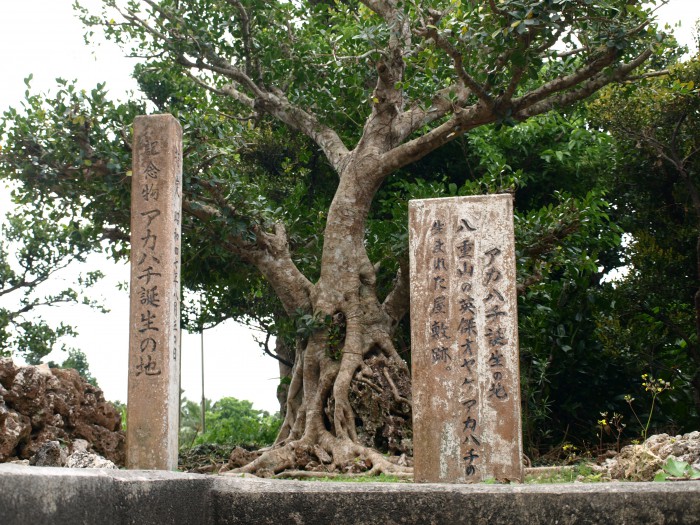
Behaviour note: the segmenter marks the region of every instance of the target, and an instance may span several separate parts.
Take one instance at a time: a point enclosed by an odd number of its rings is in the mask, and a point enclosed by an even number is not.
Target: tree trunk
[[[275,446],[239,471],[268,475],[290,469],[316,470],[326,472],[330,469],[352,472],[369,469],[373,472],[409,473],[411,469],[398,465],[401,453],[411,453],[411,407],[409,369],[394,348],[391,336],[397,322],[383,307],[375,292],[376,275],[364,245],[365,222],[377,185],[362,185],[358,180],[368,181],[367,173],[378,168],[371,159],[353,163],[341,174],[339,186],[329,212],[324,237],[321,277],[310,293],[311,310],[316,321],[314,329],[305,339],[299,341],[288,391],[285,418]],[[387,460],[376,448],[391,454]]]

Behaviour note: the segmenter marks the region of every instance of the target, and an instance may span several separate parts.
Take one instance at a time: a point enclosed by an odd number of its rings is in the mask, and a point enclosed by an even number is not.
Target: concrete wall
[[[211,518],[215,524],[376,524],[433,524],[437,525],[476,524],[494,525],[507,524],[623,524],[636,525],[700,523],[700,482],[654,483],[619,483],[548,485],[462,485],[363,483],[330,483],[231,479],[216,483],[212,492]]]
[[[86,470],[0,465],[0,525],[64,524],[69,525],[154,524],[244,524],[353,525],[376,524],[572,524],[700,524],[700,482],[571,484],[565,485],[456,485],[371,483],[367,484],[279,481],[182,474],[160,471],[130,471]]]
[[[210,491],[211,481],[202,476],[175,473],[164,471],[128,471],[101,469],[72,469],[48,467],[29,467],[3,463],[0,467],[0,525],[74,524],[97,525],[128,524],[153,525],[186,523],[191,524],[210,523],[208,495]]]

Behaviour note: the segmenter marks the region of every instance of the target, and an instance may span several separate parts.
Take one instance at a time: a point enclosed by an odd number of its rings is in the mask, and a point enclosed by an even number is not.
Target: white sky
[[[105,81],[112,97],[123,99],[137,86],[130,76],[134,61],[123,57],[119,48],[107,42],[90,49],[83,42],[83,28],[74,15],[71,6],[74,0],[0,0],[0,47],[3,51],[3,66],[0,78],[0,112],[11,106],[18,107],[26,89],[23,79],[33,73],[33,89],[45,92],[55,89],[55,78],[78,79],[79,88],[91,89],[96,83]],[[67,343],[87,353],[91,369],[108,399],[126,401],[128,344],[128,295],[116,289],[116,283],[128,281],[128,266],[114,264],[99,256],[94,256],[82,271],[98,268],[108,275],[94,295],[105,297],[110,314],[101,314],[84,307],[64,307],[44,310],[42,314],[49,320],[57,322],[63,320],[77,327],[81,335]],[[227,395],[252,401],[256,408],[275,412],[279,409],[275,394],[279,375],[276,361],[263,355],[248,329],[232,321],[205,333],[205,397],[216,400]],[[186,397],[199,401],[201,393],[200,335],[183,334],[181,383]],[[692,32],[695,21],[700,18],[700,0],[672,0],[658,12],[663,23],[682,22],[676,33],[681,43],[693,45]],[[9,206],[6,190],[0,187],[0,217],[4,215]],[[102,2],[97,0],[81,0],[83,4],[96,10]],[[65,356],[58,354],[50,357],[58,362]]]

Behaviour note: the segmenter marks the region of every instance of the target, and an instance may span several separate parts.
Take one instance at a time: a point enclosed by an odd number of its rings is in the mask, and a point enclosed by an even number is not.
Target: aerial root
[[[383,374],[389,385],[391,389],[395,401],[399,402],[404,403],[410,407],[412,406],[409,400],[402,396],[400,394],[386,367],[382,369]]]

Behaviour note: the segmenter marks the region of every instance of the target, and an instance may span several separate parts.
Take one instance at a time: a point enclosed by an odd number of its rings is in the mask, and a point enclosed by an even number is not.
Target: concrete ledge
[[[106,469],[73,469],[2,464],[0,468],[0,525],[74,524],[97,525],[126,524],[153,525],[186,523],[190,524],[209,523],[209,495],[211,484],[211,477],[160,471],[126,471]]]
[[[305,525],[326,524],[341,525],[388,524],[592,524],[700,524],[700,482],[571,484],[567,485],[461,485],[366,483],[332,483],[245,479],[226,476],[204,476],[155,471],[84,470],[0,465],[0,525],[50,524],[94,524],[103,525],[136,523],[140,525],[161,524],[296,524]]]
[[[700,524],[700,482],[654,483],[616,483],[537,485],[459,485],[364,483],[331,483],[234,479],[228,480],[219,478],[213,487],[211,516],[215,524],[275,524],[279,523],[353,525],[376,524],[486,524],[490,525],[511,524],[627,524],[631,525],[674,524]]]

